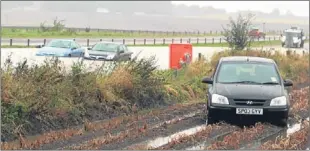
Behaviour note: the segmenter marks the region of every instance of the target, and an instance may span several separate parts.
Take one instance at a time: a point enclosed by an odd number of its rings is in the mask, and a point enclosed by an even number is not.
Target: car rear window
[[[226,62],[228,63],[223,62],[220,66],[219,71],[217,75],[217,82],[222,83],[231,83],[243,81],[249,81],[257,83],[265,83],[267,82],[280,83],[280,78],[278,73],[274,64],[270,63],[266,63],[246,62]]]

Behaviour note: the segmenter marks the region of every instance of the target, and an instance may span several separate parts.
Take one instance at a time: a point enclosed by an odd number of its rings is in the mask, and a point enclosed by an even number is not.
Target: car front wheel
[[[208,110],[206,121],[206,124],[209,125],[214,124],[218,122],[218,119],[214,116],[213,115],[213,111],[212,110]]]
[[[288,118],[283,118],[279,120],[279,126],[283,127],[287,127],[288,122]]]

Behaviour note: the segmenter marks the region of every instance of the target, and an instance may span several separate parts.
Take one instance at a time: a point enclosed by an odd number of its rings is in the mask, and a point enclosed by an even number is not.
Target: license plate
[[[236,114],[240,114],[251,115],[263,115],[263,109],[251,108],[237,108],[236,110]]]

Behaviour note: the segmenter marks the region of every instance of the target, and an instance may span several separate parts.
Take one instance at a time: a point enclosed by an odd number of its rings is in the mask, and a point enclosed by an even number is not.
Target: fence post
[[[102,39],[99,40],[102,41]]]
[[[189,38],[188,43],[191,43],[191,38]]]
[[[174,43],[174,39],[172,37],[172,43]]]
[[[198,53],[198,60],[201,60],[202,54],[200,53]]]
[[[199,38],[197,38],[197,44],[199,44]]]
[[[89,39],[87,39],[87,47],[89,47]]]
[[[205,45],[207,42],[207,38],[205,38]]]
[[[146,39],[144,39],[144,45],[146,45]]]
[[[134,39],[133,43],[134,41],[134,45],[136,45],[136,39]]]
[[[163,45],[165,45],[165,37],[163,40]]]
[[[28,39],[27,41],[27,45],[29,48],[30,44],[30,39]]]
[[[212,44],[214,44],[214,38],[212,38]]]
[[[180,40],[180,43],[182,43],[182,37]]]
[[[271,41],[270,37],[269,36],[269,41]]]
[[[43,40],[43,45],[47,44],[46,43],[46,39]]]
[[[154,38],[153,43],[155,46],[156,43],[156,39]]]
[[[221,37],[219,40],[219,41],[221,45]]]
[[[113,42],[114,42],[114,39],[110,40]]]
[[[10,46],[12,46],[13,41],[14,40],[10,39]]]
[[[75,39],[72,40],[75,41]]]
[[[276,40],[275,36],[274,39],[275,40]]]
[[[125,39],[123,39],[123,44],[125,44]]]

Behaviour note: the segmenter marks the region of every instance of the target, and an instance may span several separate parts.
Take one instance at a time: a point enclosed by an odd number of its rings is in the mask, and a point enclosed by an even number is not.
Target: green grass
[[[279,40],[276,40],[272,41],[268,41],[252,42],[251,47],[255,47],[270,46],[277,46],[281,45],[281,42]],[[191,44],[195,47],[228,47],[228,44],[226,43],[213,43],[215,44],[209,43],[205,44],[201,43],[200,44],[194,43]],[[144,45],[142,44],[139,44],[135,45],[128,45],[126,46],[133,47],[158,47],[169,46],[169,44],[148,44]],[[1,48],[35,48],[35,46],[30,46],[30,47],[22,45],[15,45],[11,46],[7,45],[2,45]],[[307,42],[309,42],[309,40],[304,41]]]
[[[220,32],[207,33],[193,34],[185,34],[184,32],[180,33],[164,33],[142,32],[119,32],[99,31],[92,31],[88,32],[84,31],[73,31],[67,30],[60,32],[55,32],[51,31],[45,32],[40,31],[37,29],[30,29],[28,30],[24,29],[2,28],[2,32],[1,34],[2,38],[128,38],[132,37],[139,38],[139,37],[144,38],[159,38],[180,37],[196,37],[217,36],[221,36]],[[267,35],[275,35],[275,33],[267,33]]]
[[[184,37],[198,37],[215,36],[219,36],[220,34],[221,33],[215,34],[217,33],[210,33],[202,34],[204,33],[196,34],[174,33],[168,33],[139,32],[119,32],[99,31],[92,31],[88,32],[82,31],[73,31],[53,32],[52,31],[46,32],[42,32],[37,29],[28,29],[30,30],[22,29],[18,29],[2,28],[2,32],[1,36],[4,38],[74,38],[126,38],[133,37],[140,38],[138,37],[147,38],[153,38]]]

